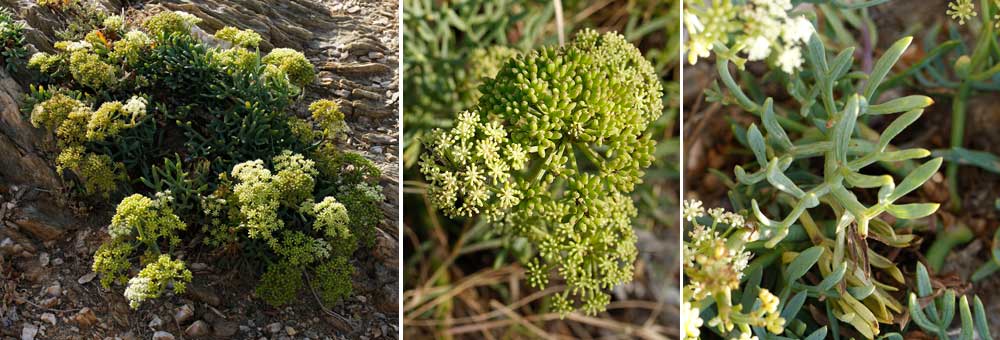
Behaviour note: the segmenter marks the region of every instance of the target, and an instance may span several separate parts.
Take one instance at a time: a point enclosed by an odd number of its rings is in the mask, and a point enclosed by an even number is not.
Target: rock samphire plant
[[[55,135],[47,144],[57,169],[73,192],[80,197],[102,200],[124,197],[108,228],[109,238],[95,253],[93,266],[105,287],[126,283],[125,294],[133,308],[170,290],[181,292],[192,278],[180,251],[201,244],[226,261],[263,273],[256,294],[270,304],[279,305],[292,301],[308,276],[324,302],[333,304],[351,292],[352,255],[359,246],[372,246],[375,228],[382,216],[378,168],[360,155],[339,150],[336,143],[345,131],[344,116],[334,101],[320,100],[309,105],[310,117],[300,118],[291,111],[315,76],[311,63],[299,51],[277,48],[265,54],[256,49],[262,37],[253,31],[225,27],[211,37],[191,33],[200,20],[188,13],[164,11],[137,22],[113,14],[75,39],[55,43],[56,53],[36,53],[28,63],[42,75],[25,101],[32,124]]]
[[[494,78],[484,78],[478,103],[471,110],[461,113],[451,130],[438,129],[423,138],[424,151],[419,167],[429,183],[428,194],[433,204],[450,218],[479,217],[502,238],[528,240],[537,254],[526,263],[529,284],[537,288],[546,288],[554,272],[567,286],[553,297],[553,307],[563,314],[581,308],[590,315],[604,310],[610,299],[607,289],[632,280],[637,240],[630,222],[636,211],[629,195],[651,161],[654,144],[646,127],[662,113],[662,87],[649,62],[620,35],[583,30],[567,46],[542,48],[507,60]]]
[[[28,53],[26,46],[24,32],[25,28],[24,24],[16,20],[15,15],[6,7],[0,9],[0,64],[7,72],[11,72],[17,67],[23,63]]]
[[[792,100],[800,105],[797,111],[782,113],[771,97],[759,102],[747,95],[730,73],[730,62],[724,57],[716,59],[718,75],[728,93],[715,88],[709,99],[737,105],[762,120],[736,135],[752,152],[754,164],[734,167],[736,182],[731,182],[730,201],[740,214],[703,208],[700,202],[685,202],[684,215],[690,223],[684,251],[684,308],[688,315],[683,324],[689,338],[697,336],[704,325],[721,336],[747,339],[753,336],[816,339],[855,336],[871,339],[881,336],[901,338],[898,333],[883,334],[883,325],[892,324],[907,312],[921,328],[940,333],[950,325],[955,309],[955,291],[950,291],[923,314],[925,304],[911,297],[909,309],[897,299],[907,288],[906,279],[886,250],[914,245],[916,236],[896,229],[901,222],[930,216],[939,208],[937,203],[905,203],[906,197],[937,173],[943,161],[938,157],[919,165],[915,160],[931,155],[925,149],[898,149],[890,143],[919,118],[932,99],[924,96],[907,96],[876,103],[877,91],[912,39],[902,38],[885,51],[868,73],[852,72],[854,49],[850,47],[830,59],[818,35],[813,35],[806,45],[804,69],[789,76],[786,87]],[[896,115],[880,134],[864,125],[867,116]],[[908,162],[911,167],[899,180],[881,169]],[[961,318],[971,317],[967,298],[962,297]],[[972,321],[963,323],[962,334],[972,336]],[[920,297],[932,296],[928,289],[920,288]],[[715,45],[721,56],[727,47]]]

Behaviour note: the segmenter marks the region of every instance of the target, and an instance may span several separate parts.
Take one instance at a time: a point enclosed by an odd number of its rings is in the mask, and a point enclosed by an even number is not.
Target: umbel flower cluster
[[[766,289],[760,289],[757,298],[758,304],[751,300],[750,306],[734,302],[734,291],[740,291],[740,284],[752,255],[746,248],[747,244],[758,240],[760,235],[754,224],[741,215],[718,208],[705,209],[701,201],[689,200],[684,202],[682,214],[688,223],[688,236],[683,245],[683,265],[686,282],[683,288],[683,327],[686,339],[699,339],[701,328],[705,323],[700,316],[700,311],[715,305],[716,315],[707,322],[707,326],[715,328],[722,334],[729,334],[730,338],[747,339],[754,338],[751,327],[765,327],[771,334],[782,334],[786,321],[778,311],[779,299]]]
[[[662,87],[649,62],[619,34],[583,30],[565,47],[548,47],[510,58],[494,77],[484,79],[480,90],[482,95],[474,109],[460,114],[454,126],[448,130],[436,130],[424,138],[420,169],[429,183],[428,193],[433,204],[452,218],[480,216],[493,225],[497,234],[510,239],[526,239],[537,249],[537,255],[527,263],[529,284],[544,289],[554,271],[568,287],[554,297],[555,308],[564,314],[580,308],[591,315],[603,310],[611,297],[604,291],[632,279],[636,237],[629,221],[637,213],[629,195],[652,160],[653,143],[647,131],[648,124],[662,113]]]
[[[758,61],[765,60],[789,74],[799,70],[804,62],[802,47],[813,31],[813,24],[803,16],[788,15],[793,6],[790,0],[752,0],[739,2],[730,0],[713,0],[711,1],[686,1],[684,16],[686,28],[690,36],[686,45],[689,63],[694,64],[701,58],[706,58],[715,50],[723,57],[731,60],[741,67],[745,61]]]
[[[307,85],[315,79],[313,67],[300,51],[278,48],[264,54],[257,49],[263,37],[253,31],[230,28],[219,29],[210,45],[191,32],[201,20],[185,12],[159,12],[138,23],[113,14],[78,36],[55,44],[57,52],[34,54],[28,64],[42,75],[26,100],[32,124],[55,135],[51,148],[56,168],[81,198],[114,198],[123,193],[136,193],[122,199],[108,228],[110,238],[94,255],[93,270],[101,275],[102,285],[127,284],[125,295],[134,308],[171,290],[180,293],[193,278],[178,251],[180,247],[198,242],[216,249],[224,261],[253,264],[248,272],[262,272],[256,295],[276,306],[296,298],[306,273],[324,302],[335,303],[350,293],[354,250],[374,243],[375,228],[382,219],[379,169],[361,155],[339,150],[337,143],[348,128],[336,102],[321,99],[309,105],[310,117],[301,119],[290,113]],[[133,261],[143,268],[133,277]]]

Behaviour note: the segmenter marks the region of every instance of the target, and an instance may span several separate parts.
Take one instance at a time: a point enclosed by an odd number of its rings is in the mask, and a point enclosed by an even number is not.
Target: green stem
[[[939,233],[938,237],[928,250],[926,254],[927,262],[931,270],[935,272],[939,271],[943,265],[946,257],[955,246],[970,242],[974,236],[971,230],[966,225],[960,225],[949,230],[945,230]]]
[[[1000,264],[991,259],[985,263],[978,269],[972,275],[970,280],[975,283],[991,275],[1000,269]]]
[[[971,92],[971,82],[967,80],[962,82],[961,86],[953,99],[953,106],[950,141],[950,146],[954,148],[963,146],[964,135],[966,116],[966,102]],[[961,206],[961,199],[958,193],[958,180],[957,176],[959,164],[956,162],[949,162],[946,170],[946,174],[950,199],[949,206],[952,211],[957,211]]]

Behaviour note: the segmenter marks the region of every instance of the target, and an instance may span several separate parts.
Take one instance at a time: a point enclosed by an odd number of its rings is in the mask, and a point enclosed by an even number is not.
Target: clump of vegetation
[[[13,13],[8,8],[0,8],[0,63],[7,72],[13,72],[24,60],[27,56],[28,52],[24,35],[25,25],[21,22],[17,21]]]
[[[332,304],[351,292],[351,257],[358,246],[374,244],[374,229],[382,219],[378,169],[361,155],[340,151],[336,143],[347,128],[337,103],[324,99],[311,104],[311,120],[297,118],[289,112],[315,77],[313,67],[301,52],[279,48],[265,54],[250,50],[262,40],[254,31],[225,28],[216,33],[217,38],[233,42],[232,46],[212,47],[190,32],[201,20],[187,13],[167,11],[152,16],[137,24],[118,16],[107,16],[78,40],[56,42],[57,52],[32,55],[29,65],[43,75],[26,100],[32,124],[54,133],[53,160],[68,185],[83,198],[116,198],[130,193],[119,205],[108,231],[111,237],[96,253],[93,266],[104,286],[128,283],[125,294],[134,309],[144,301],[160,297],[169,287],[180,293],[193,276],[177,253],[183,242],[196,239],[263,272],[257,296],[278,306],[294,299],[308,272],[324,301]],[[135,259],[142,269],[136,277],[129,278]]]
[[[537,255],[527,263],[529,283],[534,287],[546,288],[550,272],[558,272],[569,288],[554,297],[554,307],[565,314],[580,307],[590,315],[602,311],[610,300],[606,290],[618,284],[631,281],[636,251],[631,219],[637,213],[629,195],[651,161],[653,145],[646,127],[662,113],[662,87],[649,62],[620,35],[584,30],[566,47],[548,47],[512,58],[502,66],[495,78],[485,79],[481,88],[482,96],[473,110],[462,113],[452,129],[432,131],[423,141],[425,152],[421,157],[420,169],[430,184],[428,192],[433,204],[450,217],[481,217],[493,225],[497,235],[511,239],[527,239],[536,249]]]
[[[744,29],[760,17],[720,16],[722,12],[749,13],[766,5],[754,0],[741,5],[718,0],[703,6],[690,6],[688,15],[708,21],[701,27],[687,26],[699,40],[689,52],[696,60],[714,52],[718,78],[724,86],[712,85],[706,94],[706,100],[736,106],[760,119],[746,128],[733,123],[735,139],[747,148],[753,162],[734,166],[734,180],[719,172],[729,189],[728,200],[736,212],[727,212],[720,208],[705,209],[700,201],[686,201],[683,214],[689,223],[684,244],[684,330],[687,339],[695,339],[707,331],[726,338],[799,338],[812,339],[848,337],[902,339],[902,335],[890,331],[901,317],[909,316],[923,330],[947,340],[955,311],[956,293],[952,290],[933,291],[924,265],[917,265],[917,290],[909,294],[908,305],[898,299],[912,286],[892,258],[893,252],[919,244],[912,227],[938,210],[939,203],[915,201],[911,194],[938,173],[944,159],[934,158],[922,163],[917,160],[931,156],[931,151],[920,148],[899,149],[892,143],[935,102],[923,94],[881,100],[879,94],[901,80],[889,73],[913,41],[908,36],[893,43],[864,71],[855,70],[855,47],[849,47],[830,56],[823,37],[810,26],[802,28],[811,35],[802,47],[801,64],[791,69],[778,58],[754,58],[755,29]],[[780,105],[757,89],[752,72],[742,72],[746,61],[761,61],[784,74],[767,73],[766,79],[784,83],[789,100]],[[961,339],[971,339],[974,330],[983,338],[990,338],[984,324],[974,325],[968,298],[962,296],[959,311],[962,315]],[[886,123],[880,133],[867,125],[877,116]],[[791,5],[780,1],[770,5],[781,11],[791,11]],[[835,2],[821,6],[865,7],[873,3],[850,5]],[[742,79],[734,77],[731,64],[741,71]]]

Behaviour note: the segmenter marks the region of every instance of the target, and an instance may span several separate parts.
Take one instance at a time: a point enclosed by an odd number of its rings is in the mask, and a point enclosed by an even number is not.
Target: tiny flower
[[[953,0],[948,6],[947,14],[951,16],[954,20],[958,20],[960,25],[964,25],[966,20],[968,20],[977,15],[974,4],[971,0]]]

